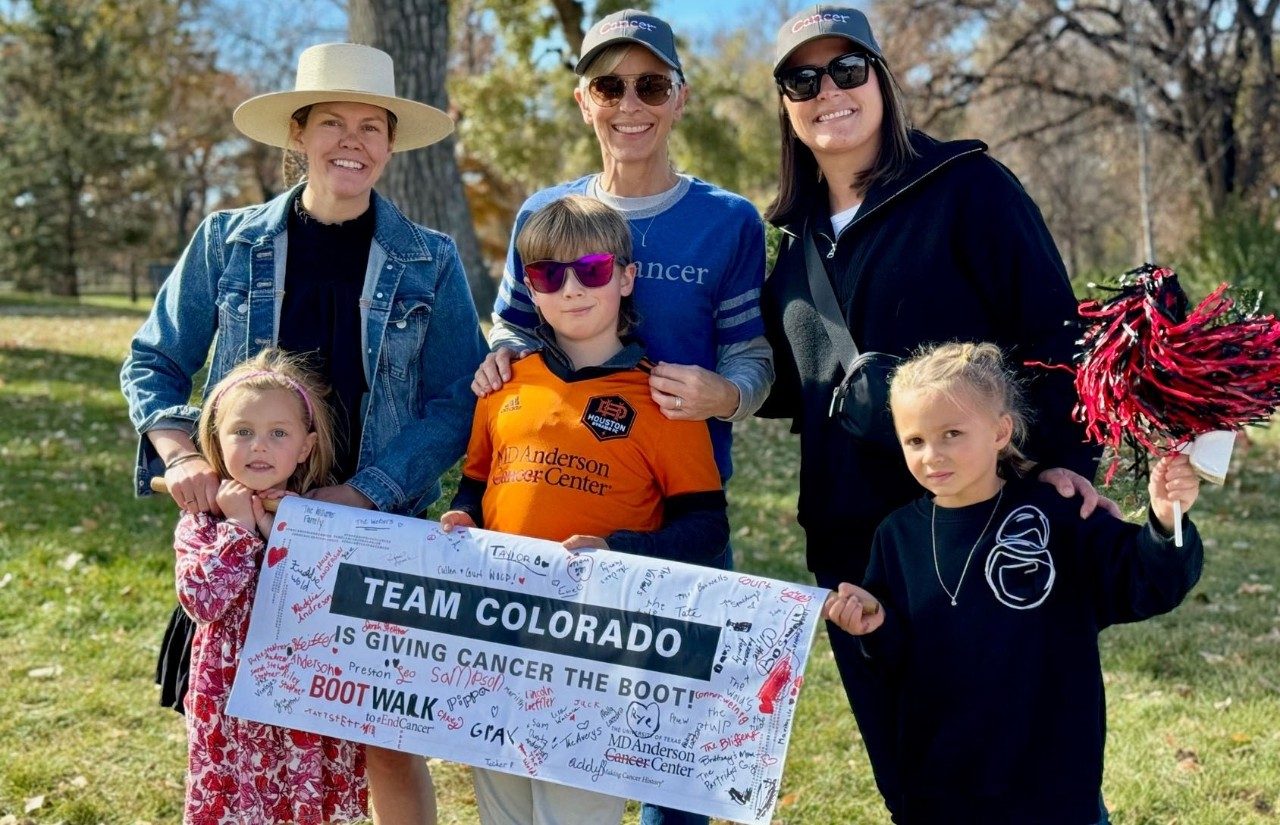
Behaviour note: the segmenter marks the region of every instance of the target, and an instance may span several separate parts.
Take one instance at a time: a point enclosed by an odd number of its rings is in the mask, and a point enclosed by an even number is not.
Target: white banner
[[[291,497],[282,502],[263,562],[248,637],[228,707],[235,716],[532,777],[747,823],[767,823],[774,808],[802,676],[825,590],[751,576],[602,550],[571,555],[556,543],[479,530],[442,533],[438,524]]]

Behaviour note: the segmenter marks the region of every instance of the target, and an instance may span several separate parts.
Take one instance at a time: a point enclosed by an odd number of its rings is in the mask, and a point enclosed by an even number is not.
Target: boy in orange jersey
[[[600,548],[697,563],[714,559],[728,543],[726,504],[705,422],[666,419],[651,398],[642,344],[625,336],[636,323],[631,298],[635,274],[627,222],[607,204],[581,196],[570,196],[547,205],[527,220],[516,241],[525,269],[525,282],[543,322],[538,331],[543,350],[512,364],[513,379],[478,401],[459,492],[441,521],[445,528],[473,526],[562,542],[568,550]],[[484,825],[556,825],[621,822],[625,799],[487,770],[474,770],[479,817]]]

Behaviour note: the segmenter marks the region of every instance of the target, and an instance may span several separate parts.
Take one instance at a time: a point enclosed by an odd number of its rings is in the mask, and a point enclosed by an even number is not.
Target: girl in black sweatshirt
[[[1017,477],[1024,460],[1017,446],[1025,428],[1017,385],[1004,366],[999,348],[989,344],[946,344],[924,352],[897,369],[890,388],[894,423],[910,473],[929,494],[891,514],[876,532],[864,586],[842,583],[827,604],[829,620],[860,639],[869,658],[893,684],[900,699],[895,720],[901,798],[887,801],[901,823],[1088,825],[1107,821],[1100,799],[1105,733],[1105,702],[1097,637],[1102,628],[1164,613],[1178,605],[1199,578],[1204,550],[1194,526],[1183,516],[1181,548],[1173,540],[1175,499],[1187,512],[1198,496],[1199,482],[1186,457],[1160,459],[1150,477],[1147,524],[1129,524],[1099,510],[1083,521],[1076,506],[1049,486]]]

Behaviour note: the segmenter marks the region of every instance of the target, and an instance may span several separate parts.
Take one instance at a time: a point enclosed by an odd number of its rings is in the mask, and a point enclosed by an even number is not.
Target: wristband
[[[165,464],[165,472],[193,459],[204,459],[203,455],[198,452],[187,452],[171,460]]]

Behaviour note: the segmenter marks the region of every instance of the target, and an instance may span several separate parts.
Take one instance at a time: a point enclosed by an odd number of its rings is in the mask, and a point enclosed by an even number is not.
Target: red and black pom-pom
[[[1239,311],[1227,293],[1228,284],[1222,284],[1192,310],[1173,270],[1147,265],[1125,274],[1109,300],[1081,302],[1078,312],[1086,326],[1075,381],[1079,402],[1076,412],[1090,438],[1118,452],[1126,444],[1143,453],[1168,454],[1197,435],[1212,430],[1234,430],[1246,424],[1267,422],[1280,403],[1280,324],[1274,316]],[[1109,483],[1118,465],[1114,460],[1106,475]]]

